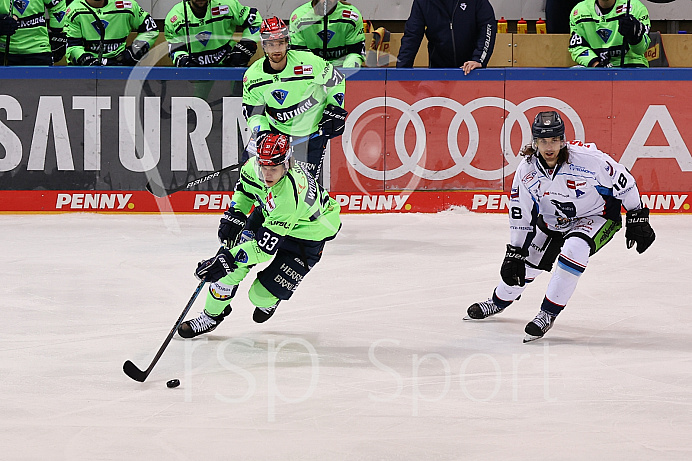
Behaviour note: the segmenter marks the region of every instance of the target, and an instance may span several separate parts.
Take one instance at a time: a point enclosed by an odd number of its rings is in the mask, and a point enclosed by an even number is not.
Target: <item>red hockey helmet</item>
[[[292,157],[292,149],[287,135],[270,133],[260,137],[257,149],[258,163],[262,166],[271,166],[284,165],[288,169],[290,166],[290,160]]]
[[[289,30],[283,20],[275,16],[263,20],[260,30],[260,36],[262,42],[274,40],[278,40],[284,38],[289,39]]]

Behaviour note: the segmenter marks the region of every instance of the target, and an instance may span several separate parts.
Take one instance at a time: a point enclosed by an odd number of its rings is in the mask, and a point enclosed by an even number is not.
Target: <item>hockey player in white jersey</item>
[[[638,253],[642,253],[654,242],[655,234],[649,223],[649,209],[642,206],[638,189],[635,180],[628,170],[591,144],[578,141],[565,142],[565,125],[556,111],[538,112],[532,125],[533,143],[522,150],[523,159],[516,171],[511,189],[509,211],[510,239],[500,271],[501,281],[487,301],[471,304],[464,320],[479,320],[500,313],[522,294],[527,283],[531,282],[543,271],[550,272],[556,259],[557,267],[552,276],[538,315],[526,325],[524,343],[544,337],[573,294],[580,276],[585,270],[590,257],[602,248],[622,226],[621,207],[626,210],[626,227],[625,236],[627,248],[635,246]]]

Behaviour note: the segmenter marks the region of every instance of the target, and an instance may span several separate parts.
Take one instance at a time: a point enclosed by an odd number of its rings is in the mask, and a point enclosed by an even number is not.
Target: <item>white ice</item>
[[[198,260],[215,254],[217,215],[98,215],[94,214],[0,215],[2,278],[0,353],[0,460],[447,460],[534,459],[692,460],[692,307],[690,303],[692,216],[651,215],[658,240],[643,256],[625,248],[624,230],[591,260],[569,304],[545,339],[523,345],[524,326],[538,311],[549,276],[545,273],[505,313],[481,322],[461,321],[469,304],[488,298],[495,286],[508,235],[507,216],[451,211],[432,215],[345,215],[342,231],[290,301],[281,304],[275,316],[264,324],[254,324],[245,281],[233,303],[233,312],[212,334],[191,341],[175,338],[144,384],[130,380],[121,369],[127,359],[146,369],[198,283],[192,274]],[[201,295],[189,315],[196,315],[204,307]],[[183,384],[171,390],[164,383],[177,377]]]

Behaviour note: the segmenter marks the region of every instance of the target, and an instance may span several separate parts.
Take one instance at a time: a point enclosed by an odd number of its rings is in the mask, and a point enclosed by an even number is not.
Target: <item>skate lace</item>
[[[190,320],[189,324],[192,329],[195,333],[200,333],[198,332],[204,331],[216,325],[216,321],[206,314],[206,312],[202,312],[200,316],[194,319]]]
[[[479,306],[484,316],[488,316],[496,313],[500,311],[501,309],[493,302],[492,298],[490,298],[486,301],[478,303]]]
[[[542,331],[546,331],[551,325],[553,318],[547,313],[543,311],[540,311],[533,321]]]

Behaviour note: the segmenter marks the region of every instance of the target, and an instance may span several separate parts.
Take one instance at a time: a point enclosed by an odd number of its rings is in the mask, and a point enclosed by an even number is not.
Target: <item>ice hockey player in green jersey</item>
[[[308,50],[325,59],[337,67],[361,67],[365,60],[365,39],[362,16],[356,7],[344,1],[332,0],[312,0],[294,10],[290,18],[290,26],[291,48],[295,50]],[[327,25],[325,34],[324,13],[325,6],[327,10]],[[325,56],[325,40],[327,43]]]
[[[181,337],[190,338],[212,331],[232,310],[230,304],[236,293],[239,285],[254,265],[272,260],[257,276],[250,287],[248,295],[254,307],[253,320],[258,323],[266,322],[274,313],[280,302],[290,298],[309,271],[320,261],[325,243],[335,237],[341,226],[339,204],[323,190],[311,175],[294,162],[288,136],[281,134],[265,134],[258,141],[257,155],[249,159],[243,166],[233,194],[231,206],[222,219],[218,232],[220,241],[225,244],[214,257],[200,262],[195,272],[198,278],[210,283],[204,310],[198,317],[182,323],[178,330]],[[256,239],[234,245],[253,205],[260,208],[265,218],[263,226],[258,230]]]
[[[571,39],[569,45],[569,50],[574,61],[578,64],[587,67],[649,67],[645,54],[650,44],[649,32],[650,22],[648,11],[644,5],[638,0],[584,0],[575,6],[570,16]],[[624,63],[620,60],[625,50]],[[631,11],[626,11],[629,4]]]
[[[0,62],[9,65],[31,66],[36,65],[52,65],[63,57],[65,53],[66,43],[63,27],[63,22],[66,8],[65,0],[5,0],[0,7],[0,19],[10,28],[5,31],[10,33],[0,33]],[[9,34],[9,52],[5,49],[8,41],[7,36]]]
[[[158,28],[153,18],[134,0],[74,0],[67,9],[66,27],[68,42],[67,58],[69,64],[82,66],[109,65],[134,66],[146,53],[154,43],[158,35]],[[139,32],[130,46],[126,46],[126,40],[130,32]]]
[[[281,19],[274,17],[264,20],[261,29],[261,42],[266,56],[252,64],[244,74],[243,83],[243,110],[249,128],[253,133],[253,139],[266,132],[281,133],[292,136],[292,145],[295,149],[297,161],[314,176],[318,176],[328,139],[339,136],[343,133],[347,111],[343,108],[345,84],[344,76],[328,62],[308,51],[289,50],[289,29]],[[254,144],[251,140],[248,150],[252,152]]]
[[[165,20],[164,33],[169,45],[169,53],[175,67],[214,66],[246,67],[256,51],[259,38],[259,30],[262,19],[256,8],[244,6],[236,0],[185,0],[172,7]],[[242,38],[237,42],[232,39],[237,27],[243,27]]]

